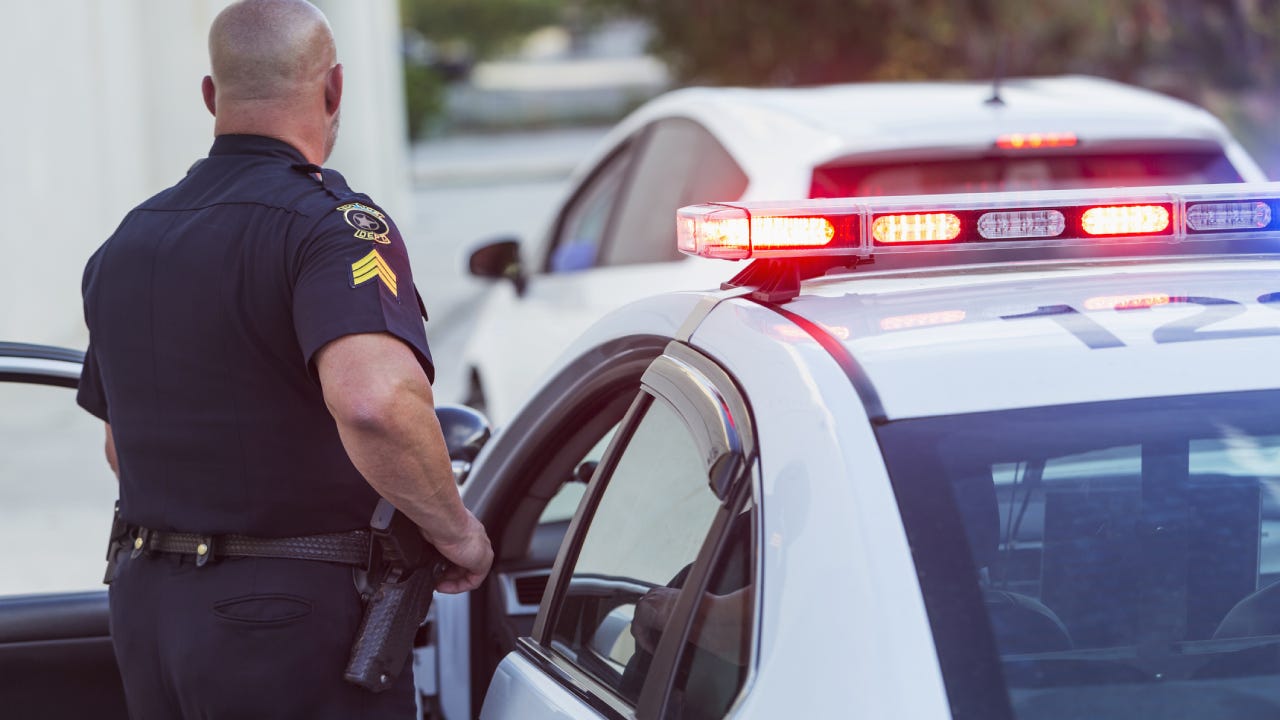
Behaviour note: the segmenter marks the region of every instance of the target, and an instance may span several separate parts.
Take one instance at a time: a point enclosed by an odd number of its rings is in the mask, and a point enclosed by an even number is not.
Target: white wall
[[[229,0],[0,0],[4,20],[0,37],[0,200],[7,209],[1,231],[0,341],[24,341],[83,347],[86,338],[80,308],[79,285],[84,262],[131,207],[179,179],[193,161],[205,155],[212,141],[212,121],[200,99],[200,81],[208,71],[206,43],[208,25]],[[353,185],[383,204],[408,234],[409,213],[397,5],[396,0],[328,0],[317,3],[329,14],[347,73],[342,132],[330,165],[344,172]]]

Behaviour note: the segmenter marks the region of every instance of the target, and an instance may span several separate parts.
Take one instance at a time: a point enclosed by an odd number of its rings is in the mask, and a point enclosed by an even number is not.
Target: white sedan
[[[578,170],[560,206],[549,209],[550,225],[542,244],[521,247],[515,240],[494,241],[470,255],[471,273],[499,280],[483,304],[463,358],[468,404],[484,407],[497,425],[505,424],[561,351],[605,312],[642,297],[664,291],[705,287],[721,280],[720,269],[676,253],[671,218],[680,206],[709,201],[818,198],[1264,180],[1264,175],[1218,120],[1200,108],[1142,89],[1086,76],[1005,80],[994,101],[992,85],[980,83],[879,83],[791,89],[697,88],[676,91],[646,104],[614,129]]]

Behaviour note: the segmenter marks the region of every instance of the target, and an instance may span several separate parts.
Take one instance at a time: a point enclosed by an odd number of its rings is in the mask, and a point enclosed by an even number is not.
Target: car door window
[[[30,594],[102,589],[105,548],[118,486],[103,457],[104,424],[76,406],[74,389],[0,380],[0,518],[0,595]]]
[[[652,400],[618,459],[591,517],[558,613],[552,622],[551,648],[633,703],[644,682],[652,652],[666,625],[660,612],[644,626],[633,626],[639,599],[656,590],[674,588],[696,558],[721,504],[708,485],[705,463],[681,418],[661,400]],[[665,601],[673,605],[676,590]]]
[[[676,672],[671,701],[665,715],[673,720],[707,720],[724,717],[746,681],[749,665],[751,630],[754,606],[755,511],[750,504],[729,521],[722,549],[712,567],[707,586],[696,606],[693,623]]]
[[[553,240],[547,270],[553,273],[573,272],[595,266],[599,258],[600,249],[610,228],[612,215],[632,156],[632,147],[628,144],[614,152],[582,187],[563,213]]]
[[[732,157],[708,130],[692,120],[676,118],[656,122],[650,130],[614,222],[615,231],[606,245],[602,264],[608,266],[681,260],[675,240],[674,214],[681,207],[697,203],[738,200],[746,189],[747,177]]]
[[[538,520],[539,525],[569,521],[575,513],[586,491],[588,479],[603,456],[619,425],[615,425],[606,432],[576,465],[575,477],[564,482],[544,508]]]

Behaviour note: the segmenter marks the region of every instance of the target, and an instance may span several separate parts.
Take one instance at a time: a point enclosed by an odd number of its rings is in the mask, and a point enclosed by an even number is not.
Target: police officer
[[[438,585],[446,593],[476,588],[489,570],[493,554],[483,528],[460,502],[433,407],[431,358],[405,246],[394,223],[372,200],[351,190],[337,172],[321,168],[335,141],[344,79],[330,28],[320,11],[302,0],[244,0],[219,13],[210,32],[211,75],[203,80],[203,99],[216,120],[213,149],[181,181],[135,208],[88,262],[82,287],[90,336],[78,402],[107,423],[106,453],[120,480],[120,516],[126,525],[126,549],[117,556],[110,592],[112,636],[133,718],[325,718],[412,717],[414,703],[411,672],[404,672],[390,690],[376,695],[345,682],[342,675],[363,608],[353,577],[368,558],[367,524],[380,494],[395,504],[454,565]]]

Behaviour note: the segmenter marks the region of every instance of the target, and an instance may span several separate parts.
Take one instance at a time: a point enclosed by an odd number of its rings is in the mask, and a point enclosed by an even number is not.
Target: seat
[[[1241,599],[1224,617],[1213,634],[1213,639],[1254,637],[1280,634],[1280,582],[1275,582]]]
[[[1073,645],[1068,628],[1049,607],[1027,595],[987,585],[985,578],[992,574],[990,570],[1000,562],[1001,521],[995,484],[989,469],[958,476],[953,485],[957,507],[962,517],[974,562],[983,578],[983,598],[1000,654],[1020,654],[1061,651],[1071,649]]]

